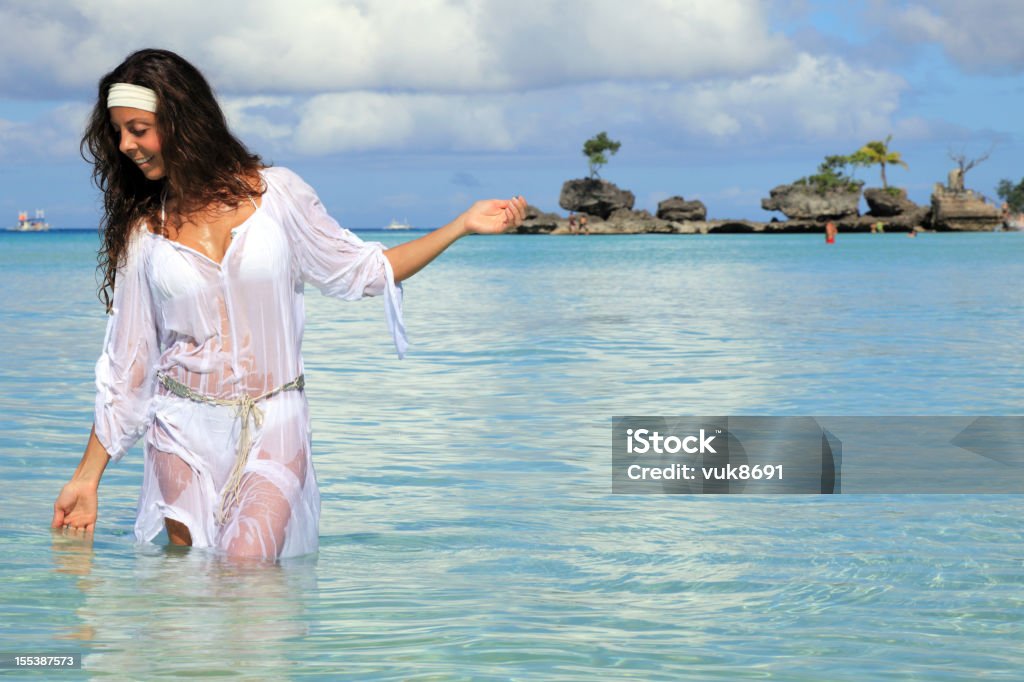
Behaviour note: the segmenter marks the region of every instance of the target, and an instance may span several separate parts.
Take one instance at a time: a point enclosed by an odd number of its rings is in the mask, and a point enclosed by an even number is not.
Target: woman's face
[[[119,150],[137,165],[146,178],[154,181],[163,178],[166,174],[163,158],[160,152],[161,146],[156,126],[156,117],[154,113],[129,107],[116,106],[109,109],[110,120],[114,130],[120,137]]]

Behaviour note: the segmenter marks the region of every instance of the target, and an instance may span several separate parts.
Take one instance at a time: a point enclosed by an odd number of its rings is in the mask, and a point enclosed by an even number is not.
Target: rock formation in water
[[[674,196],[659,202],[657,210],[657,218],[670,221],[704,221],[707,216],[706,206],[700,200],[686,200],[680,196]]]
[[[933,229],[945,231],[992,231],[1002,224],[1002,215],[998,207],[986,202],[983,197],[968,189],[953,189],[936,182],[931,199],[931,222]]]
[[[702,202],[674,196],[659,203],[656,216],[645,210],[632,210],[635,200],[634,194],[604,180],[586,178],[565,181],[559,199],[560,206],[566,210],[588,215],[588,231],[590,235],[654,233],[693,234],[723,233],[822,233],[827,221],[833,221],[841,232],[868,232],[875,223],[882,221],[887,229],[908,230],[927,225],[939,230],[992,230],[1001,223],[1002,217],[998,209],[972,191],[937,184],[929,207],[918,205],[909,200],[905,190],[872,188],[863,191],[869,207],[868,214],[859,215],[860,187],[826,190],[800,183],[776,186],[762,202],[763,209],[782,212],[789,220],[765,222],[745,220],[707,220],[707,208]],[[523,234],[572,234],[567,217],[543,211],[530,204],[524,223],[514,231]]]
[[[813,220],[822,221],[857,216],[859,212],[860,189],[853,191],[837,189],[821,191],[814,187],[801,184],[785,184],[771,189],[769,198],[762,199],[762,209],[782,212],[787,218],[795,220]]]
[[[863,193],[869,208],[869,213],[874,216],[881,217],[889,217],[914,212],[922,208],[907,198],[906,190],[897,188],[866,188]]]
[[[526,210],[526,214],[523,223],[515,229],[515,232],[521,234],[548,234],[555,230],[561,225],[567,224],[567,220],[555,213],[545,212],[532,205],[528,204]]]
[[[868,217],[881,219],[883,223],[899,228],[908,229],[924,225],[929,221],[930,207],[918,205],[907,198],[906,190],[899,188],[870,188],[864,190],[864,195],[869,207]]]
[[[621,189],[612,183],[603,180],[591,178],[567,180],[563,185],[559,200],[559,205],[566,210],[584,213],[606,219],[616,210],[621,208],[632,209],[636,198],[631,191]]]
[[[634,211],[624,208],[620,208],[613,212],[606,221],[595,221],[590,224],[591,233],[599,229],[606,233],[624,234],[645,233],[674,232],[669,221],[654,216],[646,210]]]

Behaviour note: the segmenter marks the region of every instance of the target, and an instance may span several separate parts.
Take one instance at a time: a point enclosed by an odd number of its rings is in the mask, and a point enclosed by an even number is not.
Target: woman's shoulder
[[[154,228],[150,226],[150,220],[145,218],[141,218],[128,229],[126,243],[137,250],[145,241],[145,236],[155,234]]]
[[[305,206],[311,203],[319,203],[319,199],[314,189],[296,173],[289,168],[278,166],[273,166],[262,169],[261,173],[268,189],[273,189],[290,202],[298,206]]]
[[[269,166],[263,168],[260,172],[265,181],[269,184],[274,184],[287,187],[300,186],[308,186],[300,176],[289,168],[281,166]]]
[[[153,240],[156,236],[151,230],[146,219],[140,219],[126,231],[123,243],[123,257],[118,266],[118,270],[133,269],[145,263]]]

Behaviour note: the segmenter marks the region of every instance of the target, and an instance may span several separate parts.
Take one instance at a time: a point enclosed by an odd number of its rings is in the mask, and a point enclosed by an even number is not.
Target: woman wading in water
[[[388,325],[400,357],[406,348],[400,282],[413,275],[459,238],[469,233],[498,233],[523,222],[524,199],[479,201],[449,224],[418,239],[390,248],[360,240],[330,218],[313,189],[289,169],[266,166],[229,132],[223,113],[202,73],[178,55],[161,49],[135,52],[99,82],[99,96],[81,145],[104,197],[100,266],[105,275],[101,292],[110,316],[96,374],[95,421],[81,462],[55,502],[52,527],[93,531],[97,517],[99,481],[109,460],[118,460],[139,438],[144,438],[144,475],[135,525],[136,540],[149,543],[165,526],[171,543],[213,548],[228,555],[274,559],[317,551],[320,501],[311,459],[309,417],[300,351],[304,324],[303,283],[311,283],[328,296],[348,300],[383,294]]]

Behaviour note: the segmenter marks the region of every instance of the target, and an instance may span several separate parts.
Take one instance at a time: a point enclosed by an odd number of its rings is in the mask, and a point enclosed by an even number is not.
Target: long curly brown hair
[[[173,203],[183,215],[217,204],[232,206],[244,201],[252,194],[261,194],[266,189],[258,186],[258,170],[264,166],[259,156],[252,153],[231,132],[209,84],[199,70],[174,52],[156,49],[144,49],[133,53],[99,81],[97,100],[79,147],[84,159],[93,165],[93,181],[103,193],[104,213],[99,226],[102,244],[98,252],[98,268],[103,278],[97,294],[110,313],[118,266],[124,264],[130,237],[143,219],[161,232],[165,228],[159,219],[161,200]],[[156,127],[164,160],[165,176],[157,181],[148,180],[133,161],[119,151],[119,134],[111,124],[106,101],[110,85],[120,82],[143,86],[157,93]]]

